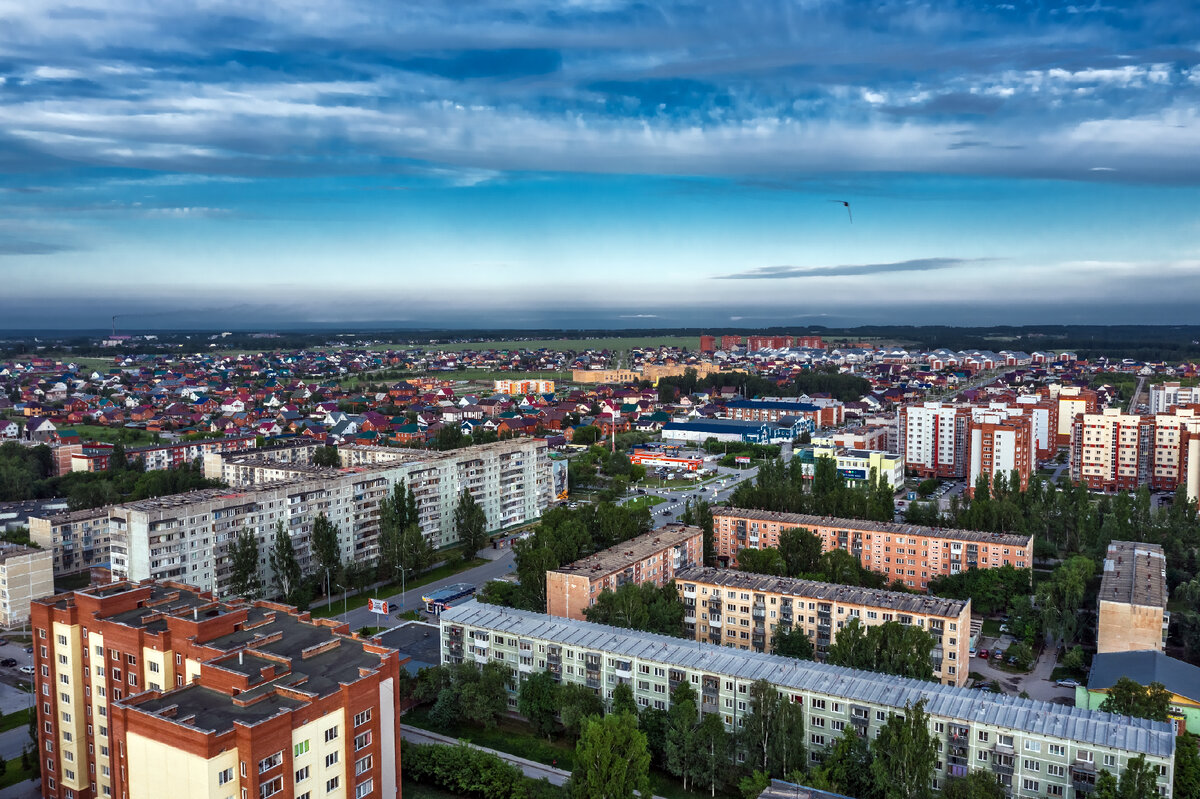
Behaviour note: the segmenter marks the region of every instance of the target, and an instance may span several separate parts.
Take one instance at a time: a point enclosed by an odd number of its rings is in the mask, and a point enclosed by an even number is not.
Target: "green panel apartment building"
[[[735,649],[473,602],[446,610],[441,617],[442,663],[504,661],[522,676],[547,669],[561,682],[585,684],[607,700],[618,683],[630,684],[639,707],[667,708],[671,690],[682,681],[693,685],[703,712],[720,713],[728,730],[737,730],[749,709],[749,688],[757,679],[765,679],[792,701],[803,704],[806,744],[814,761],[849,725],[873,739],[890,714],[903,711],[905,704],[924,699],[939,752],[933,787],[976,768],[998,775],[1014,798],[1089,796],[1101,769],[1118,775],[1140,754],[1158,771],[1158,789],[1163,798],[1171,795],[1175,738],[1171,725],[1101,712],[816,663],[747,650]]]

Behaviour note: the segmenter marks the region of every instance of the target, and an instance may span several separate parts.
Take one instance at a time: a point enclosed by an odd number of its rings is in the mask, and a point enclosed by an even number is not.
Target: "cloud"
[[[619,318],[626,319],[656,319],[660,316],[656,314],[627,314],[619,316]]]
[[[743,272],[713,277],[722,280],[778,279],[855,276],[904,272],[929,271],[949,269],[995,260],[991,258],[980,258],[970,259],[946,257],[934,257],[887,263],[823,266],[773,266],[759,267]]]
[[[0,256],[39,255],[49,255],[77,250],[76,246],[60,243],[54,243],[24,240],[0,237]]]

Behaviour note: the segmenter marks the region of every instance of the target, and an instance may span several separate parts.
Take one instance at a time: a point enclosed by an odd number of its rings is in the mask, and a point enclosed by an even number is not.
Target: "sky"
[[[121,332],[177,328],[261,329],[323,325],[419,327],[729,327],[885,324],[1190,323],[1200,290],[1200,16],[1189,2],[1087,3],[719,0],[715,2],[284,0],[268,3],[119,0],[0,0],[0,329],[101,328],[117,313]]]

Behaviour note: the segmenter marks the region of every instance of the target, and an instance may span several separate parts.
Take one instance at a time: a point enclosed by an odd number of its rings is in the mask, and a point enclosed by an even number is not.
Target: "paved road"
[[[381,616],[370,612],[365,607],[351,610],[346,614],[339,614],[336,618],[349,622],[351,629],[355,630],[365,626],[377,626],[390,627],[396,624],[395,614],[402,612],[421,608],[420,596],[438,588],[457,583],[469,583],[480,586],[491,580],[502,578],[514,569],[513,551],[507,545],[502,549],[493,550],[489,548],[480,552],[480,556],[489,559],[487,563],[440,580],[422,586],[418,589],[408,589],[402,604],[400,593],[387,597],[392,615],[391,619],[385,619]],[[336,609],[337,600],[333,602]]]
[[[41,783],[40,779],[18,783],[0,790],[0,799],[39,799],[42,795],[40,788]]]
[[[754,479],[759,471],[757,466],[744,470],[715,466],[717,480],[711,481],[700,487],[694,486],[664,489],[646,489],[647,495],[660,496],[667,501],[651,507],[652,518],[655,524],[660,525],[673,521],[684,509],[687,499],[703,499],[711,503],[717,503],[726,500],[741,482]],[[723,480],[727,483],[723,488],[719,483]]]
[[[1137,384],[1128,405],[1127,413],[1132,414],[1134,413],[1146,381],[1146,376],[1139,376]]]
[[[993,667],[990,660],[986,662],[981,658],[971,658],[969,671],[983,675],[985,679],[998,681],[1005,693],[1018,694],[1024,690],[1031,699],[1046,701],[1068,705],[1074,705],[1075,692],[1073,688],[1064,688],[1056,686],[1049,678],[1056,664],[1056,652],[1047,646],[1043,651],[1034,667],[1029,673],[1021,675],[1008,672]],[[998,642],[1002,649],[1012,642],[1011,638],[1005,636],[1000,639],[980,639],[979,647],[993,650]]]
[[[29,731],[27,725],[0,733],[0,755],[6,760],[12,760],[20,757],[23,750],[27,748],[33,748],[29,735]]]

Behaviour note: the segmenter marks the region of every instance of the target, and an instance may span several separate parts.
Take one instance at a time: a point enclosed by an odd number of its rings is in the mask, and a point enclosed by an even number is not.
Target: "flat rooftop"
[[[236,721],[251,726],[262,722],[284,712],[305,706],[307,702],[275,694],[266,695],[249,705],[235,704],[230,697],[218,691],[197,685],[189,685],[131,705],[139,711],[167,719],[184,726],[218,734],[231,730]]]
[[[1109,544],[1104,563],[1098,600],[1162,608],[1166,607],[1168,595],[1165,575],[1166,565],[1164,550],[1159,545],[1137,542],[1113,541]]]
[[[935,528],[921,525],[853,519],[730,507],[717,507],[712,509],[713,518],[726,517],[773,522],[798,527],[833,527],[898,535],[922,536],[941,539],[1025,547],[1031,543],[1031,536],[1025,535],[997,533],[949,528]]]
[[[899,612],[957,618],[967,609],[968,601],[942,598],[927,595],[904,593],[792,578],[756,574],[730,569],[697,566],[681,569],[675,573],[676,583],[691,582],[750,592],[781,594],[801,598],[881,608]]]
[[[850,702],[879,705],[903,712],[904,706],[925,699],[928,714],[955,721],[992,725],[1044,736],[1169,758],[1175,751],[1175,730],[1170,724],[1007,695],[999,695],[942,684],[693,641],[469,601],[441,614],[442,630],[451,625],[471,625],[506,635],[534,638],[573,647],[659,663],[669,667],[686,668],[752,682],[761,678],[781,688],[840,697]]]
[[[672,523],[581,559],[575,562],[552,570],[560,573],[575,574],[585,573],[598,577],[619,571],[663,550],[675,547],[694,537],[704,535],[700,527]]]

